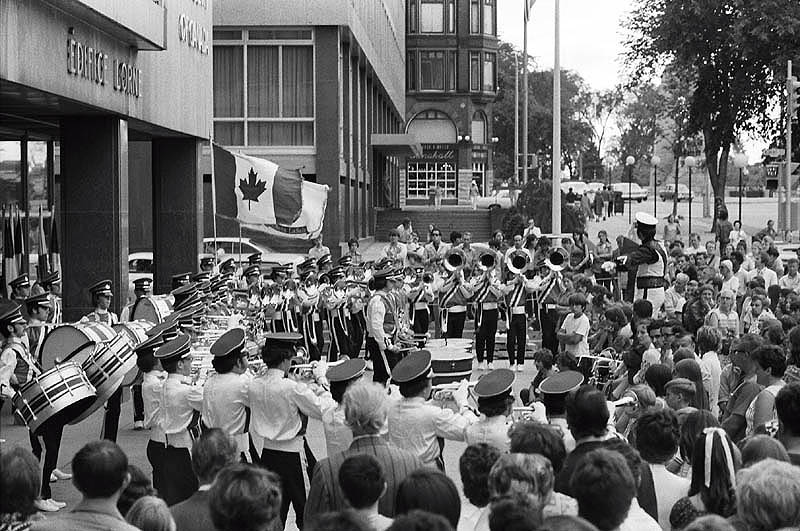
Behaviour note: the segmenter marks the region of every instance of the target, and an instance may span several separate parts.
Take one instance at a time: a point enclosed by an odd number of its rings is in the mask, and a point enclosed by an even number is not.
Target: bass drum
[[[166,297],[149,296],[139,298],[135,303],[131,311],[131,321],[142,320],[157,324],[164,322],[167,316],[173,312],[172,305]]]
[[[458,382],[465,379],[469,380],[472,373],[473,354],[464,349],[449,347],[447,348],[427,348],[431,353],[431,366],[433,374],[432,384],[437,385]]]
[[[441,338],[437,339],[429,339],[426,343],[426,348],[431,349],[440,349],[442,348],[449,349],[456,348],[454,349],[470,350],[473,345],[473,340],[468,338]]]
[[[72,421],[93,405],[96,398],[96,391],[89,381],[81,366],[73,362],[66,362],[55,366],[35,377],[21,387],[12,399],[12,404],[16,412],[33,433],[46,424],[63,425]]]
[[[117,332],[109,325],[97,322],[79,322],[59,326],[51,330],[44,338],[41,349],[41,362],[43,370],[47,370],[64,361],[73,361],[80,365],[93,354],[95,344],[111,341],[117,336]]]
[[[148,321],[140,320],[142,321],[134,321],[112,325],[113,329],[127,338],[132,348],[135,349],[139,344],[147,339],[146,332],[155,325]],[[133,367],[125,376],[122,382],[122,386],[126,387],[130,386],[139,379],[139,370],[135,363]]]
[[[104,404],[121,385],[127,373],[136,368],[136,357],[133,348],[125,335],[119,334],[112,341],[95,344],[94,353],[82,363],[82,368],[91,384],[96,390],[96,399],[92,405],[69,423],[75,424],[87,418]]]

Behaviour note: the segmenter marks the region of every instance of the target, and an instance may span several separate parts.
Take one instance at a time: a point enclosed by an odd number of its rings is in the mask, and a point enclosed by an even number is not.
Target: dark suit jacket
[[[208,491],[197,491],[189,498],[169,508],[177,525],[177,531],[215,531],[215,527],[211,519],[209,506]]]
[[[397,489],[402,480],[413,471],[423,467],[422,462],[415,456],[390,444],[378,436],[363,436],[355,439],[347,450],[324,459],[316,464],[312,477],[304,513],[304,521],[309,522],[318,515],[325,512],[342,510],[348,507],[338,483],[339,469],[346,458],[358,454],[372,455],[381,464],[387,483],[387,490],[379,502],[379,513],[390,518],[395,515],[395,500]]]

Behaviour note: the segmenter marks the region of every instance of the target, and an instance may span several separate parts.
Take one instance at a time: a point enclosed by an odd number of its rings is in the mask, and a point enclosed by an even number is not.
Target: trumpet
[[[314,370],[319,366],[319,362],[314,361],[309,363],[300,363],[290,366],[289,373],[304,379],[314,379]],[[346,360],[339,360],[339,361],[327,363],[327,367],[333,367],[339,365]]]
[[[455,391],[460,387],[460,382],[455,382],[453,383],[433,385],[432,388],[431,400],[440,401],[444,402],[453,400]],[[468,390],[470,393],[477,383],[477,381],[470,381],[468,384]]]
[[[444,268],[450,272],[453,272],[464,267],[466,263],[466,258],[464,252],[459,248],[450,248],[447,252],[444,258]]]
[[[532,260],[530,253],[524,249],[516,249],[510,253],[506,259],[506,266],[511,273],[515,275],[521,275],[530,267]]]

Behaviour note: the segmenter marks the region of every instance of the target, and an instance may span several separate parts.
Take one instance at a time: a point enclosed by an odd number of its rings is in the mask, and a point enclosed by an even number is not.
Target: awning
[[[372,148],[377,152],[389,155],[403,155],[417,157],[421,157],[423,152],[421,145],[412,134],[372,134],[370,139]]]

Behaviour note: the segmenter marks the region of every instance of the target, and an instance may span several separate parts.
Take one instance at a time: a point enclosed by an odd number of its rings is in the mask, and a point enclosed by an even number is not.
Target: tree
[[[635,86],[625,98],[625,102],[617,114],[617,124],[620,134],[617,147],[612,152],[622,164],[628,156],[632,156],[636,159],[638,167],[644,172],[645,182],[649,179],[649,168],[647,164],[643,164],[653,155],[656,142],[662,135],[663,97],[659,90],[654,85],[648,83]],[[637,181],[642,182],[641,175],[637,175]]]
[[[548,233],[552,231],[552,181],[544,180],[540,182],[529,182],[521,192],[516,204],[516,208],[509,212],[506,217],[509,228],[515,227],[517,223],[515,215],[522,214],[529,219],[533,218],[543,232]],[[562,194],[561,209],[562,231],[566,233],[578,231],[585,229],[586,221],[579,208],[573,207],[567,203],[563,193]]]
[[[602,169],[604,153],[603,147],[606,140],[610,125],[624,99],[622,89],[618,87],[612,90],[596,91],[589,90],[586,86],[578,96],[578,111],[584,123],[588,126],[592,136],[592,145],[586,150],[590,157],[599,159],[599,163]]]
[[[635,79],[640,81],[656,76],[667,66],[676,75],[690,83],[694,91],[686,95],[689,105],[688,134],[699,133],[703,135],[706,166],[715,197],[714,217],[723,203],[731,147],[742,133],[754,133],[766,138],[777,126],[769,117],[769,110],[779,104],[784,90],[786,61],[800,55],[800,2],[781,0],[636,0],[634,10],[625,24],[629,32],[625,61]]]

